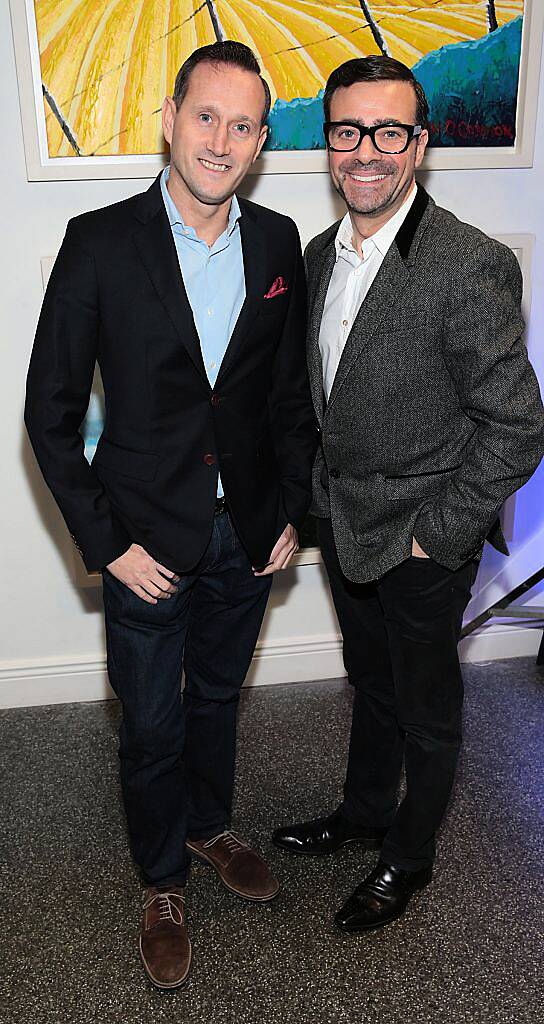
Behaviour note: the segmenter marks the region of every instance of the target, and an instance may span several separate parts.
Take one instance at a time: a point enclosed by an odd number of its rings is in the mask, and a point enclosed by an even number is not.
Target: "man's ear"
[[[167,96],[164,100],[162,106],[162,128],[164,137],[169,146],[171,143],[173,132],[173,126],[177,110],[175,102],[172,98]]]
[[[252,162],[256,161],[259,155],[266,140],[268,133],[268,126],[264,125],[260,130],[258,142],[256,151],[254,156]]]
[[[425,128],[417,138],[415,160],[415,166],[417,169],[421,165],[426,149],[429,139],[429,133]]]

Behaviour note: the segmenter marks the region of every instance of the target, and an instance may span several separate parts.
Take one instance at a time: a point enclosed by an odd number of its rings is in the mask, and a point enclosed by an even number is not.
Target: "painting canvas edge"
[[[160,156],[79,157],[53,158],[44,155],[43,132],[43,102],[41,96],[41,83],[36,82],[35,42],[29,24],[29,7],[33,0],[10,0],[10,6],[28,181],[134,178],[154,178],[166,161]],[[508,147],[458,147],[429,149],[424,166],[428,170],[528,167],[533,163],[544,15],[544,6],[533,0],[525,0],[515,146]],[[326,173],[328,168],[324,151],[266,151],[252,169],[252,173]]]

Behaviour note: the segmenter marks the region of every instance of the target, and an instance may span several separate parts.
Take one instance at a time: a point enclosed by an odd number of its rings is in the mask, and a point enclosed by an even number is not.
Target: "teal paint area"
[[[501,147],[515,145],[516,115],[523,17],[519,17],[497,30],[477,40],[448,45],[428,54],[413,67],[414,74],[425,90],[430,106],[430,145],[436,147]],[[315,98],[295,98],[289,102],[277,100],[269,117],[270,134],[265,148],[269,150],[308,150],[324,148],[322,96],[321,90]]]
[[[521,45],[522,19],[521,17],[479,40],[451,45],[429,54],[414,67],[414,74],[425,90],[429,102],[431,127],[430,144],[434,146],[497,147],[514,145],[516,133],[516,115]]]
[[[315,98],[296,98],[292,101],[276,100],[268,119],[269,135],[264,148],[268,150],[311,150],[324,148],[323,126],[323,108],[322,104],[323,90],[320,91]]]

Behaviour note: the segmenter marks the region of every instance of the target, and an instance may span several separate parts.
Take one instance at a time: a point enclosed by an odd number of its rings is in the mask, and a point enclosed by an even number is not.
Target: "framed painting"
[[[533,154],[544,10],[541,0],[410,0],[316,0],[159,0],[10,0],[29,180],[154,176],[166,160],[159,113],[164,96],[172,91],[177,70],[194,47],[231,37],[249,44],[259,58],[273,97],[268,143],[254,170],[269,172],[326,171],[322,121],[322,90],[329,73],[345,60],[370,54],[388,54],[410,65],[427,92],[431,111],[431,141],[425,166],[432,168],[531,166]]]

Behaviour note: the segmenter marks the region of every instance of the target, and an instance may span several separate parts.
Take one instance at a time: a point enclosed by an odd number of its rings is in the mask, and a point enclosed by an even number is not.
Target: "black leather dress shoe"
[[[335,916],[335,923],[343,932],[356,933],[381,927],[391,922],[403,914],[412,895],[430,883],[432,879],[432,866],[414,872],[403,870],[387,864],[379,860],[375,868],[355,890],[353,894]]]
[[[348,821],[338,809],[328,817],[318,819],[277,829],[272,836],[273,843],[282,850],[292,853],[308,855],[318,855],[329,854],[349,844],[360,844],[371,849],[379,849],[388,830],[358,826]]]

